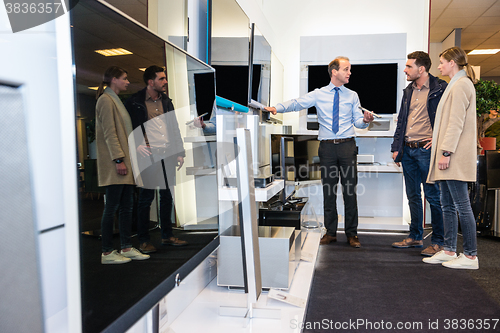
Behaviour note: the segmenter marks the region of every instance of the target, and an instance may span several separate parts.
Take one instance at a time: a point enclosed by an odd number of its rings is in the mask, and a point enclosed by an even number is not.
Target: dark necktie
[[[332,124],[332,132],[336,134],[339,130],[339,88],[335,86],[335,92],[333,104]]]

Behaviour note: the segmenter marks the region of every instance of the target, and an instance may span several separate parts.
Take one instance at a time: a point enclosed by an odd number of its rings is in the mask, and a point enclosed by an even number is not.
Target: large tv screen
[[[238,65],[211,65],[215,69],[216,95],[240,104],[246,106],[248,105],[248,66]]]
[[[386,64],[353,64],[351,67],[351,75],[349,83],[344,86],[357,92],[360,99],[361,106],[378,114],[390,114],[397,113],[398,104],[397,99],[398,63],[388,63]],[[308,92],[312,91],[317,88],[320,88],[329,84],[330,80],[328,73],[328,65],[308,65]],[[316,107],[308,108],[308,114],[317,114]]]
[[[203,118],[205,122],[210,119],[215,98],[215,87],[214,72],[208,72],[206,73],[198,73],[194,74],[195,90],[195,96],[197,115],[200,116],[206,113],[206,114]]]
[[[222,97],[245,106],[248,106],[248,66],[234,65],[213,65],[212,67],[216,70],[215,77],[216,92],[218,96]],[[263,66],[259,64],[254,64],[252,67],[252,81],[251,98],[263,104],[268,105],[268,97],[269,93],[262,90],[263,82],[262,84],[263,76],[262,74]],[[269,87],[269,82],[265,86]],[[263,100],[262,96],[266,97]]]

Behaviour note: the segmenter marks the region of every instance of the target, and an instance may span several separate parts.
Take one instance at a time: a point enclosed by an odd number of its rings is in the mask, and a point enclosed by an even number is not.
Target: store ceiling
[[[141,28],[134,23],[110,10],[106,10],[95,1],[82,1],[72,11],[72,21],[74,56],[75,56],[77,92],[89,95],[95,95],[95,91],[88,88],[98,86],[101,82],[104,71],[110,66],[118,66],[128,70],[128,78],[131,83],[128,89],[128,93],[133,93],[144,88],[143,73],[139,68],[145,68],[153,64],[162,66],[165,61],[165,44],[163,40]],[[96,53],[95,49],[124,48],[134,54],[116,57],[106,57]]]
[[[468,51],[479,48],[481,49],[490,48],[500,48],[500,0],[430,0],[431,4],[430,31],[430,43],[441,42],[456,28],[462,28],[462,42],[461,46],[464,50]],[[472,65],[481,66],[481,77],[500,77],[500,52],[495,55],[471,55],[468,60]],[[145,0],[131,0],[121,1],[107,0],[112,4],[131,15],[136,17],[137,12],[142,12],[145,5]]]
[[[500,0],[431,0],[430,37],[430,43],[442,42],[455,28],[462,28],[461,39],[461,46],[464,50],[469,51],[475,49],[500,49]],[[469,56],[469,64],[476,66],[481,66],[481,77],[500,77],[500,52],[494,55],[473,55]]]

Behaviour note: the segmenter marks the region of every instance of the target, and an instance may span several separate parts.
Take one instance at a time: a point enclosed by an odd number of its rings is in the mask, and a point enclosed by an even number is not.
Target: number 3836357
[[[29,14],[27,13],[33,14],[37,13],[42,14],[49,14],[53,13],[58,14],[60,11],[65,12],[61,2],[34,3],[36,2],[31,3],[25,2],[26,3],[12,2],[6,2],[5,5],[7,14]]]
[[[496,330],[498,326],[500,319],[444,319],[443,324],[444,324],[443,328],[447,330],[468,329]]]

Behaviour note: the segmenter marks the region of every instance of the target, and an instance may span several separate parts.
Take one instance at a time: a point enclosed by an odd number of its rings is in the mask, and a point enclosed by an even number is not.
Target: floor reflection
[[[142,300],[158,286],[209,245],[211,245],[217,236],[217,232],[192,232],[180,230],[174,230],[174,236],[188,241],[189,245],[182,247],[162,246],[160,229],[156,228],[150,232],[152,242],[158,249],[157,253],[152,253],[150,259],[142,261],[134,261],[121,265],[102,265],[100,260],[101,256],[101,241],[99,237],[82,234],[81,239],[82,291],[82,302],[83,332],[101,332],[133,306]],[[94,230],[98,232],[100,228],[100,220],[104,205],[103,197],[98,200],[96,196],[92,199],[83,195],[80,201],[81,205],[81,212],[82,230]],[[115,248],[119,248],[120,244],[118,233],[113,239]],[[139,245],[137,237],[132,237],[132,245],[138,249]],[[150,304],[150,308],[155,304]]]

